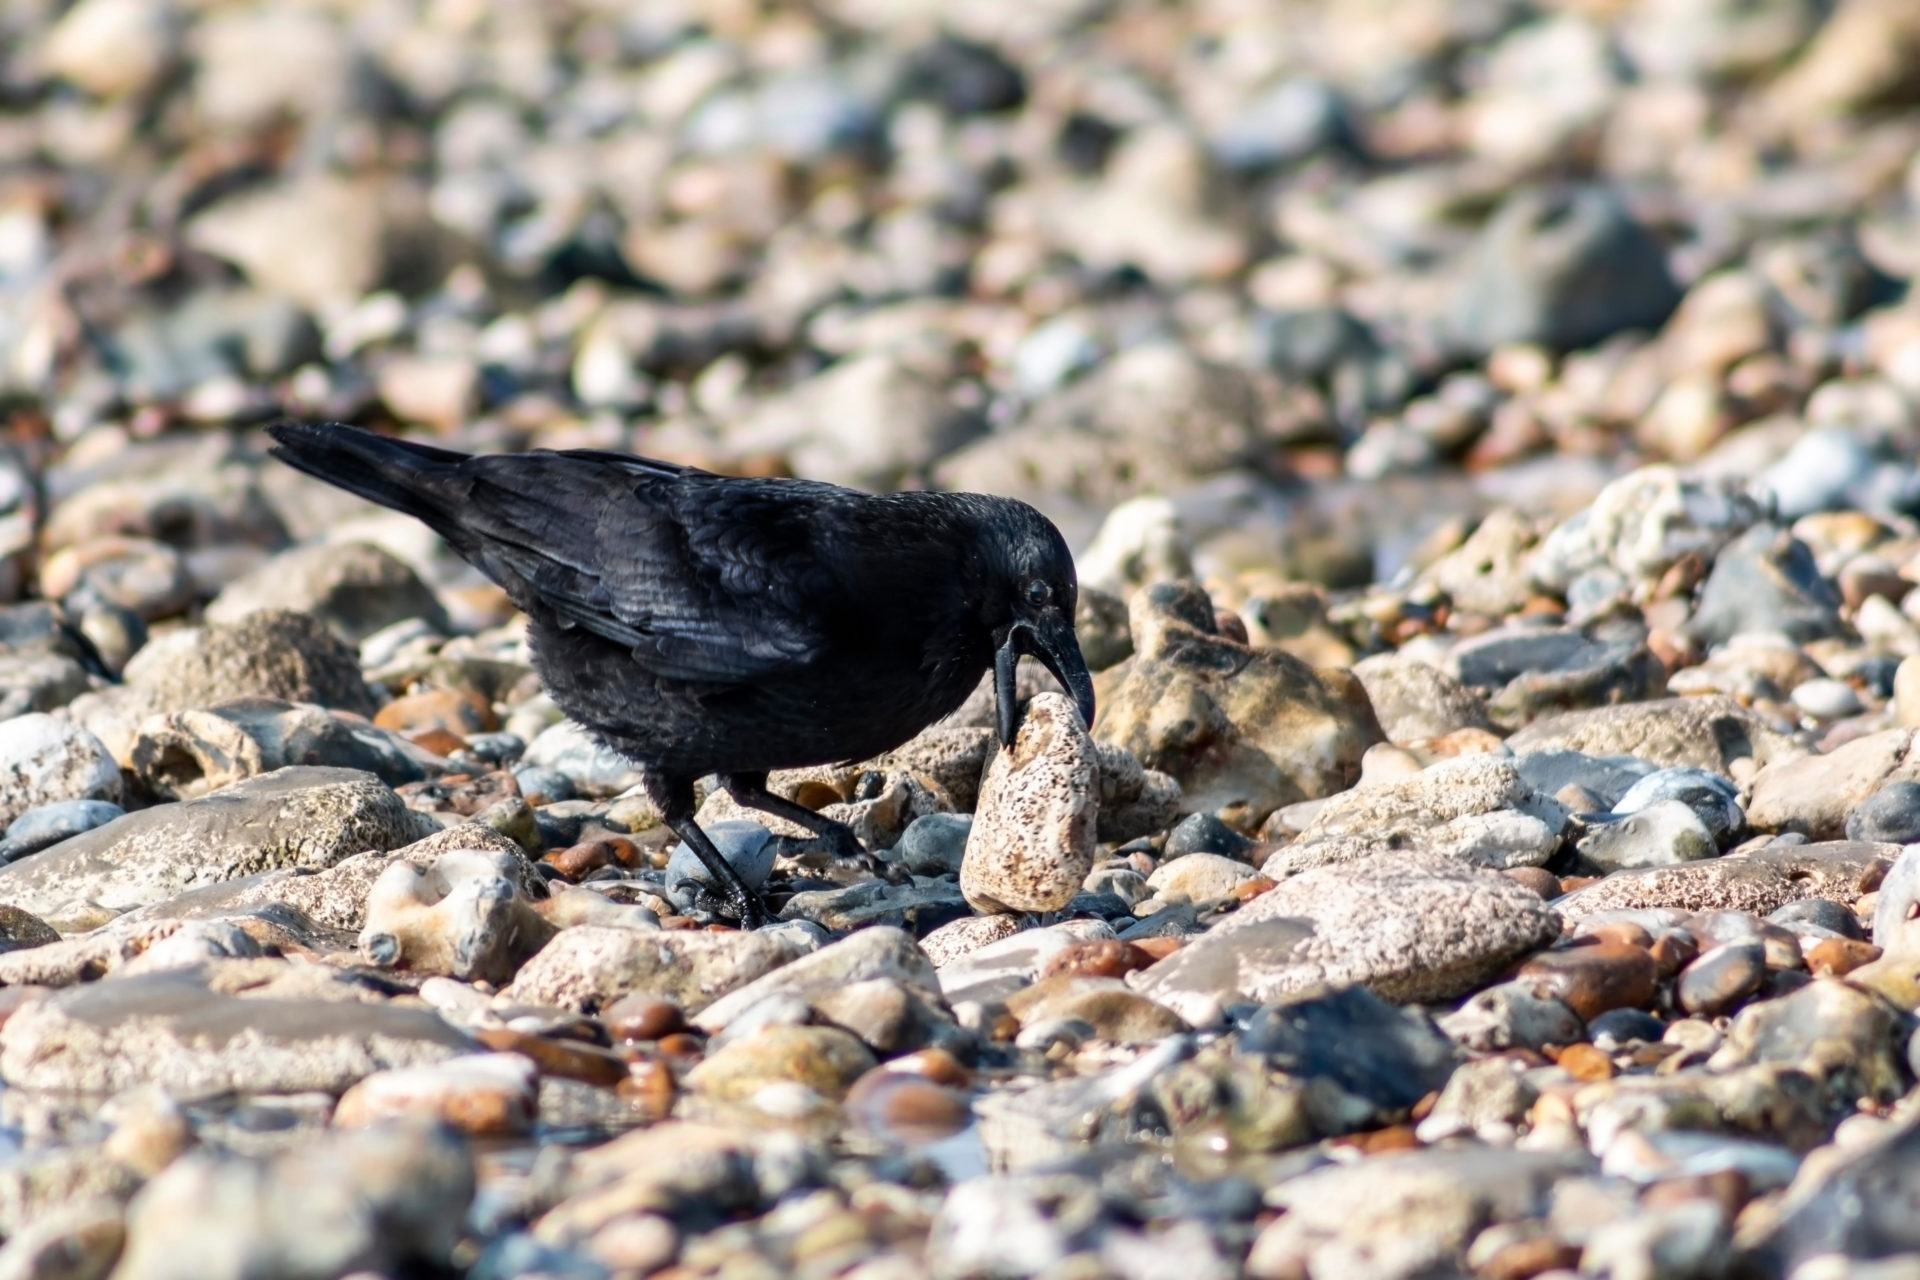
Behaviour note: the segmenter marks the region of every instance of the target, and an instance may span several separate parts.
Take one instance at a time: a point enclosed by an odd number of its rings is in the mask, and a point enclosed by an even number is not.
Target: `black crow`
[[[740,803],[797,822],[842,854],[860,851],[851,830],[766,790],[769,770],[860,760],[896,747],[959,706],[990,666],[995,671],[1000,743],[1011,745],[1019,722],[1014,676],[1020,654],[1032,653],[1062,682],[1090,726],[1094,712],[1093,687],[1073,630],[1077,585],[1071,554],[1054,524],[1022,501],[967,493],[870,494],[810,480],[728,478],[684,466],[606,451],[572,450],[477,456],[395,439],[341,424],[269,426],[277,457],[301,471],[422,521],[503,589],[527,616],[535,664],[556,704],[607,745],[637,762],[663,819],[699,857],[746,927],[764,922],[765,910],[694,822],[694,781],[713,773]]]

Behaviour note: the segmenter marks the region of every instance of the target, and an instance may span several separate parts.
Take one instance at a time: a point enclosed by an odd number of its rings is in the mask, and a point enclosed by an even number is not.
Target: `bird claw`
[[[768,924],[772,918],[758,897],[750,892],[743,899],[728,894],[702,882],[696,882],[692,906],[722,919],[735,921],[742,930],[756,930]]]
[[[839,823],[820,832],[819,838],[829,854],[838,859],[865,859],[867,852],[851,828]]]

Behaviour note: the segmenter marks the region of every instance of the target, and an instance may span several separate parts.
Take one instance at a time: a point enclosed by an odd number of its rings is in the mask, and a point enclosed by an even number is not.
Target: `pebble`
[[[1168,774],[1180,784],[1187,808],[1217,812],[1228,806],[1244,807],[1247,822],[1256,823],[1279,806],[1330,794],[1356,779],[1361,754],[1383,737],[1360,684],[1349,674],[1319,672],[1280,650],[1249,648],[1217,633],[1210,603],[1198,589],[1167,584],[1140,592],[1130,603],[1130,628],[1136,651],[1101,692],[1095,734],[1126,748],[1148,767]]]
[[[1060,694],[1042,694],[1029,703],[1012,749],[997,754],[987,769],[960,873],[961,885],[969,903],[981,912],[1050,911],[1064,907],[1078,890],[1093,862],[1097,800],[1091,743],[1070,701]]]
[[[724,859],[739,875],[748,888],[757,890],[765,884],[775,862],[777,847],[770,832],[759,823],[735,821],[707,824],[704,830]],[[693,880],[708,882],[711,878],[704,864],[685,844],[677,846],[666,867],[667,884],[672,885]]]
[[[61,802],[90,800],[117,803],[124,795],[119,766],[102,743],[87,731],[43,713],[30,713],[0,723],[0,821],[10,825],[29,811]]]
[[[1558,932],[1557,918],[1535,894],[1499,875],[1464,867],[1450,859],[1410,856],[1379,863],[1356,863],[1307,871],[1268,892],[1142,975],[1138,989],[1194,1021],[1202,1021],[1209,1001],[1264,1000],[1322,982],[1365,982],[1378,993],[1401,999],[1434,999],[1457,994],[1484,982],[1521,953],[1538,947]]]
[[[688,1076],[689,1088],[720,1101],[754,1102],[764,1091],[778,1097],[782,1106],[787,1099],[780,1086],[798,1086],[822,1099],[839,1100],[858,1077],[874,1065],[873,1057],[859,1041],[847,1032],[829,1027],[797,1026],[767,1026],[751,1036],[736,1038],[701,1062]]]
[[[125,813],[119,804],[110,801],[81,799],[58,801],[30,808],[13,819],[5,829],[4,839],[0,841],[0,860],[9,861],[40,851],[62,841],[111,822]]]
[[[426,1116],[476,1137],[515,1137],[530,1132],[537,1110],[537,1080],[534,1062],[515,1054],[488,1054],[459,1058],[431,1066],[381,1071],[364,1077],[347,1090],[336,1105],[331,1123],[340,1128],[355,1128]]]
[[[1756,943],[1730,943],[1705,950],[1679,973],[1675,988],[1676,1003],[1688,1013],[1713,1016],[1726,1012],[1758,990],[1767,978],[1764,948]]]
[[[1659,972],[1652,955],[1644,948],[1620,942],[1599,942],[1582,946],[1578,940],[1569,947],[1537,953],[1516,969],[1516,979],[1544,987],[1588,1023],[1611,1010],[1650,1007],[1658,990]]]
[[[12,9],[0,208],[0,1048],[11,1151],[0,1172],[0,1273],[30,1275],[639,1275],[1268,1277],[1878,1275],[1914,1252],[1906,1112],[1920,983],[1909,828],[1920,695],[1913,218],[1911,5],[1851,3],[1293,6],[1282,34],[1225,6],[975,6],[928,23],[870,0],[630,19],[581,7],[192,5],[86,0]],[[720,472],[1006,493],[1035,503],[1082,552],[1075,622],[1102,713],[1088,734],[1034,662],[1016,683],[1057,750],[1016,769],[994,739],[992,687],[884,757],[777,774],[771,784],[854,825],[872,857],[844,865],[717,792],[699,815],[787,919],[753,934],[711,925],[632,765],[567,724],[540,685],[515,603],[420,526],[267,459],[257,426],[276,417],[365,421],[446,447],[632,450]]]
[[[1846,819],[1847,839],[1906,845],[1920,840],[1920,783],[1903,778],[1886,783],[1866,798]]]

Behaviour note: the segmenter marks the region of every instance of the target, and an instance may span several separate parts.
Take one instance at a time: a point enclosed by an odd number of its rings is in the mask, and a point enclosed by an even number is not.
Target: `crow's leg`
[[[832,855],[844,858],[860,858],[866,853],[854,832],[845,824],[812,811],[797,802],[778,796],[767,789],[767,772],[722,774],[719,781],[739,804],[765,812],[794,823],[812,832],[824,842]]]
[[[714,887],[732,909],[744,929],[757,929],[768,922],[768,915],[758,896],[751,891],[694,820],[695,811],[692,779],[662,778],[649,770],[644,776],[646,793],[662,813],[664,820],[706,867]]]

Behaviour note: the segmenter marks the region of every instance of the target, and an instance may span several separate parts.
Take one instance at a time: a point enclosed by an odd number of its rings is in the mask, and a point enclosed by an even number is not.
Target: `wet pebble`
[[[1685,1012],[1711,1016],[1726,1012],[1760,989],[1766,979],[1765,951],[1759,943],[1741,942],[1720,945],[1704,951],[1679,974],[1675,989],[1676,1002]]]

